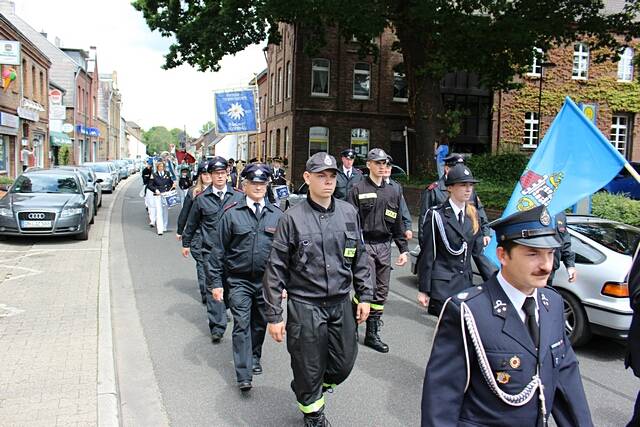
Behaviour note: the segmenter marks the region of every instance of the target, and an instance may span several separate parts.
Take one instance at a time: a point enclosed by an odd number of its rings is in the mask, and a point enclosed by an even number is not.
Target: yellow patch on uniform
[[[391,218],[395,219],[397,216],[397,212],[391,211],[393,210],[386,209],[385,211],[385,215]]]
[[[344,256],[347,257],[354,257],[356,253],[356,248],[345,248],[344,252]]]
[[[358,199],[360,200],[373,198],[377,198],[377,193],[363,193],[358,195]]]
[[[510,376],[508,373],[504,372],[497,372],[497,378],[496,376],[497,381],[501,384],[507,384],[510,380]]]

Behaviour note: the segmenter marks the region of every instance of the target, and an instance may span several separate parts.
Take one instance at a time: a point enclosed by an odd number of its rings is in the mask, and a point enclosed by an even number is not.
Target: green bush
[[[525,168],[529,160],[528,156],[524,154],[514,153],[508,153],[506,154],[493,155],[489,154],[475,155],[467,159],[466,163],[471,170],[475,178],[489,181],[497,183],[500,182],[504,185],[511,186],[510,191],[514,190],[510,183],[514,183],[519,179]]]
[[[511,196],[515,185],[515,181],[511,184],[504,182],[498,182],[498,183],[487,180],[484,180],[477,184],[475,188],[477,194],[485,208],[504,210]]]
[[[593,195],[592,202],[592,214],[596,216],[622,222],[631,225],[640,226],[640,201],[633,200],[622,195],[615,195],[604,192],[600,192]]]
[[[62,165],[68,165],[70,160],[71,154],[69,146],[65,145],[59,149],[58,155],[59,163]]]
[[[6,176],[0,176],[0,185],[9,185],[13,184],[14,180],[12,177]]]

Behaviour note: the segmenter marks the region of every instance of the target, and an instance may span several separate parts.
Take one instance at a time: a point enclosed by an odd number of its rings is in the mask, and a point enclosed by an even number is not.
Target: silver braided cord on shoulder
[[[465,345],[465,351],[467,359],[467,365],[469,368],[469,357],[466,348],[466,338],[465,329],[468,331],[476,353],[478,357],[478,363],[482,374],[490,390],[503,402],[511,406],[522,406],[528,403],[535,395],[537,390],[539,390],[543,416],[546,415],[546,409],[544,403],[543,387],[538,370],[531,380],[520,393],[513,395],[506,393],[500,389],[495,379],[485,351],[482,342],[472,311],[464,301],[460,305],[461,311],[461,323],[463,338]],[[468,376],[467,387],[468,387],[469,378]]]
[[[458,250],[452,248],[445,231],[443,221],[441,216],[437,210],[433,209],[432,222],[432,230],[434,249],[434,260],[436,256],[435,228],[436,224],[444,245],[447,250],[451,255],[458,256],[464,253],[465,261],[467,254],[467,248],[468,246],[465,240]]]

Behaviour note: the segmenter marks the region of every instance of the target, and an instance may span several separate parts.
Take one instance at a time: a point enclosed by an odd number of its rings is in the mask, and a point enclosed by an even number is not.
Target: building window
[[[282,83],[282,69],[278,68],[277,72],[276,93],[276,101],[277,103],[281,102],[282,98],[282,88],[283,90]]]
[[[539,125],[538,114],[533,112],[526,112],[525,115],[525,121],[524,136],[523,147],[528,148],[533,148],[537,147],[538,143],[538,137]]]
[[[9,170],[8,158],[9,148],[9,142],[8,144],[9,137],[7,136],[0,135],[0,171],[5,172]]]
[[[272,147],[275,145],[274,133],[272,129],[269,134],[269,139],[268,141],[269,145],[268,147],[264,147],[266,148],[265,153],[265,158],[267,155],[267,153],[271,153],[273,149]]]
[[[280,154],[281,144],[281,130],[277,128],[276,133],[275,145],[272,145],[271,158],[275,157],[279,155]]]
[[[285,127],[284,130],[284,144],[283,149],[282,156],[286,158],[288,156],[289,142],[289,136],[288,127]]]
[[[531,71],[527,74],[530,76],[540,76],[542,71],[543,56],[544,54],[542,49],[538,48],[534,48],[533,53],[533,57],[531,67]]]
[[[585,43],[574,43],[573,67],[572,78],[575,79],[587,79],[587,75],[589,63],[589,46]]]
[[[22,60],[22,81],[24,94],[28,93],[28,72],[26,60]]]
[[[398,64],[394,69],[393,95],[393,101],[400,102],[408,102],[408,87],[405,73],[403,64]]]
[[[613,146],[624,156],[627,154],[628,140],[630,134],[629,129],[629,115],[618,114],[612,116],[612,121],[610,137],[610,141]]]
[[[286,98],[291,98],[292,88],[292,70],[291,63],[289,60],[286,65]]]
[[[618,81],[629,82],[633,81],[633,66],[634,52],[633,48],[626,47],[623,52],[618,63],[618,68],[617,75]]]
[[[44,85],[44,79],[43,72],[40,72],[39,75],[39,83],[41,102],[43,106],[46,105],[45,98],[46,98],[45,94]]]
[[[326,127],[316,126],[314,127],[310,127],[309,132],[309,157],[318,152],[328,152],[329,146],[329,128]]]
[[[275,85],[275,75],[273,74],[270,75],[271,85],[271,89],[269,95],[270,101],[270,105],[273,106],[275,105],[275,98],[276,94]]]
[[[369,130],[362,128],[353,128],[351,131],[351,148],[353,148],[356,153],[358,157],[366,158],[367,154],[369,150]]]
[[[353,99],[369,99],[370,95],[370,65],[367,63],[356,63],[354,67],[353,84]]]
[[[33,101],[37,101],[39,99],[38,96],[36,82],[36,71],[35,66],[32,66],[31,71],[31,98]]]
[[[315,96],[329,96],[329,83],[330,65],[329,60],[323,59],[312,59],[312,85],[311,94]]]

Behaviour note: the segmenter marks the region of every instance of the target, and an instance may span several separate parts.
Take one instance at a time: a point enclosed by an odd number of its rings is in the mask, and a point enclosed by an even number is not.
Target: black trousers
[[[390,280],[392,267],[391,266],[391,242],[385,242],[381,243],[365,243],[370,271],[375,275],[374,288],[374,297],[370,305],[371,309],[370,314],[370,318],[379,318],[383,315],[384,305],[388,297]]]
[[[266,331],[265,306],[263,295],[261,278],[254,282],[244,279],[231,276],[227,278],[230,308],[234,321],[232,336],[234,363],[238,382],[251,381],[253,364],[260,360]]]
[[[226,307],[224,303],[214,300],[211,292],[207,291],[206,294],[206,305],[209,329],[211,334],[217,333],[218,334],[223,335],[227,326],[227,322]],[[201,250],[201,254],[205,267],[208,262],[208,258],[210,254],[210,248],[203,245]]]
[[[290,354],[294,380],[294,388],[299,408],[305,414],[321,411],[324,406],[323,387],[332,388],[341,383],[348,377],[353,368],[357,356],[356,323],[353,315],[349,297],[345,295],[345,299],[330,306],[318,306],[289,299],[287,305],[287,322],[286,326],[287,348]]]
[[[627,427],[636,427],[640,426],[640,392],[639,390],[638,395],[635,403],[633,417],[631,421],[627,424]]]
[[[195,234],[190,247],[190,252],[192,256],[196,263],[196,267],[197,277],[200,293],[203,300],[206,296],[207,292],[206,279],[205,266],[204,261],[202,255],[202,240],[199,232]]]

